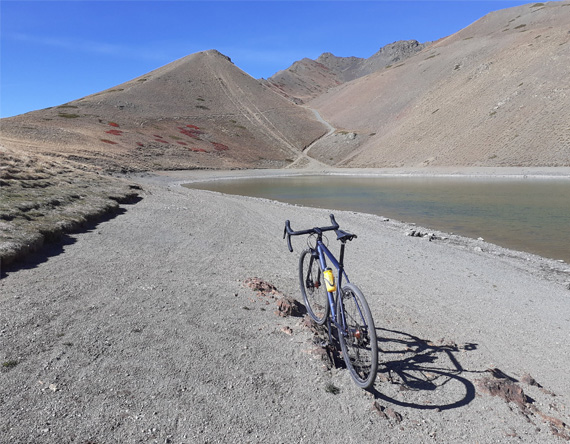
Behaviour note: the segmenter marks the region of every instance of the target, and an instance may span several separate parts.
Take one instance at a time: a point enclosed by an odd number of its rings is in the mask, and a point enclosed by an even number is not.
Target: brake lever
[[[335,228],[335,229],[339,229],[339,226],[334,217],[334,214],[331,213],[330,215],[330,219],[332,224]]]

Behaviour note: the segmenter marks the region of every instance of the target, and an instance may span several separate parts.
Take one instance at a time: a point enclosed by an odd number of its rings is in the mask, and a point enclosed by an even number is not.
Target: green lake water
[[[424,227],[474,238],[482,237],[487,241],[509,248],[529,252],[570,263],[570,180],[560,179],[418,177],[295,176],[264,179],[241,179],[194,183],[186,186],[231,194],[260,197],[313,207],[347,210],[376,214],[389,218],[407,222],[413,222]]]

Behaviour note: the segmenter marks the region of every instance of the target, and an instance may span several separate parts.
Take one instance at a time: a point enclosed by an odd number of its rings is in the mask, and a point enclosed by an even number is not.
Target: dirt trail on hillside
[[[212,78],[217,78],[220,89],[228,99],[237,109],[253,126],[261,129],[270,140],[274,139],[283,144],[295,155],[298,155],[298,151],[294,144],[270,121],[245,91],[232,79],[230,79],[220,71],[214,71],[208,61],[206,62],[212,73]]]
[[[293,238],[294,254],[290,254],[282,237],[284,221],[289,218],[295,230],[328,223],[328,211],[184,188],[177,184],[201,173],[175,173],[172,177],[147,175],[134,178],[146,189],[144,199],[118,216],[84,233],[69,236],[56,255],[35,255],[19,270],[5,270],[0,285],[0,442],[73,443],[380,442],[396,443],[503,442],[561,443],[570,438],[570,380],[568,372],[570,328],[569,265],[462,238],[436,233],[433,241],[404,235],[412,227],[372,215],[340,211],[334,213],[341,227],[358,235],[346,251],[347,272],[367,297],[376,323],[381,352],[378,378],[371,394],[358,389],[344,368],[331,366],[311,329],[298,317],[278,317],[275,297],[244,285],[248,278],[256,277],[275,286],[281,294],[298,298],[297,262],[305,240]]]
[[[296,169],[301,168],[305,169],[318,170],[327,169],[331,167],[309,155],[309,151],[318,143],[335,132],[335,128],[321,116],[317,110],[312,108],[306,107],[308,109],[312,111],[318,121],[324,124],[329,131],[315,140],[303,150],[300,156],[291,164],[286,167],[289,169]]]

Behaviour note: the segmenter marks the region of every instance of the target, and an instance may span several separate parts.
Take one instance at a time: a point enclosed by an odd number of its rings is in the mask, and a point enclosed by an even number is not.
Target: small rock
[[[387,415],[389,417],[393,419],[398,423],[402,421],[403,419],[402,415],[395,411],[390,407],[386,408],[385,412]]]
[[[377,377],[380,381],[381,382],[391,382],[391,378],[385,373],[379,373],[377,376]]]
[[[293,331],[290,327],[286,326],[282,328],[281,331],[288,335],[292,336],[293,335]]]
[[[256,277],[252,277],[245,280],[244,285],[248,287],[257,292],[257,297],[265,297],[274,298],[277,296],[281,295],[281,294],[274,285]]]
[[[386,408],[378,403],[376,400],[373,404],[372,408],[378,412],[379,416],[385,419],[388,419],[388,417],[385,411]]]
[[[497,377],[493,374],[494,377],[485,377],[481,379],[475,380],[475,386],[480,392],[485,393],[502,398],[508,403],[511,402],[519,406],[522,410],[526,410],[526,405],[529,401],[522,388],[510,379]]]
[[[302,310],[301,306],[298,301],[289,296],[285,296],[277,300],[278,311],[276,311],[276,314],[282,317],[293,316],[302,316]]]
[[[309,317],[311,316],[305,315],[301,323],[302,326],[309,329],[314,329],[316,326],[317,325],[312,318]]]
[[[537,382],[530,374],[526,373],[521,377],[521,382],[532,386],[541,387],[541,385],[537,383]]]
[[[399,423],[403,420],[403,419],[402,415],[395,411],[390,407],[387,407],[383,406],[376,401],[373,404],[373,409],[375,409],[382,418],[387,419],[391,418],[392,419]]]

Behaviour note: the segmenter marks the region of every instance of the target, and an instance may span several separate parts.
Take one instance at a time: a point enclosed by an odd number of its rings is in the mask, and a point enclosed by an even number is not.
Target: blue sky
[[[416,39],[421,42],[439,39],[458,31],[491,11],[529,3],[515,0],[501,1],[406,1],[164,1],[50,1],[0,0],[0,117],[6,117],[65,103],[122,83],[187,55],[207,49],[216,49],[230,57],[237,66],[255,78],[268,77],[303,57],[316,58],[323,52],[331,52],[338,56],[369,57],[383,46],[398,40]]]

